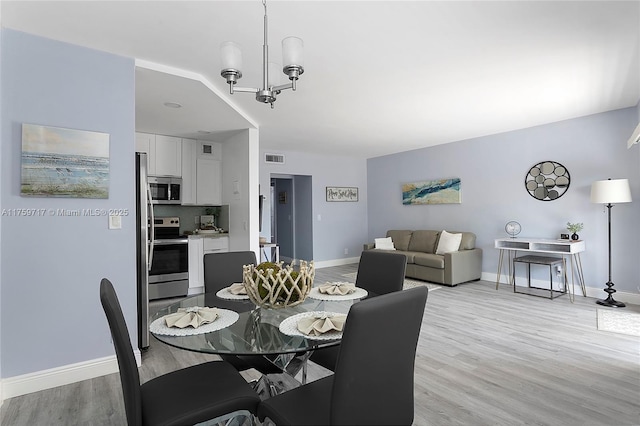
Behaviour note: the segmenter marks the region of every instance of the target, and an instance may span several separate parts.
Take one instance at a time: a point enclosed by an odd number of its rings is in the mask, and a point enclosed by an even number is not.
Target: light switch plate
[[[121,216],[117,215],[110,215],[109,218],[109,229],[122,229]]]

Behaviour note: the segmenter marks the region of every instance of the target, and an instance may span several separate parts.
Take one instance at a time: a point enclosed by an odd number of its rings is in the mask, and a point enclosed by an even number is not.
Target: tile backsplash
[[[207,207],[203,206],[189,206],[167,205],[154,205],[154,215],[160,217],[171,217],[175,216],[180,218],[180,232],[193,231],[198,228],[200,223],[199,216],[207,214],[212,214],[216,217],[215,225],[228,231],[228,219],[221,216],[228,214],[229,209],[224,206]]]

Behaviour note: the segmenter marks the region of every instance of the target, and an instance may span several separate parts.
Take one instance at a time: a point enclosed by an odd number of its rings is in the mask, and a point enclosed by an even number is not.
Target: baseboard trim
[[[2,379],[0,386],[0,403],[6,399],[69,384],[102,376],[118,372],[118,366],[116,356],[110,356],[87,361],[40,371]],[[134,353],[138,366],[141,366],[141,354],[139,350],[135,350]]]
[[[341,266],[349,264],[358,263],[360,259],[359,255],[358,257],[354,257],[341,259],[337,259],[325,261],[321,261],[315,262],[314,260],[314,265],[316,269],[324,268],[328,267]]]
[[[615,294],[615,299],[625,303],[640,305],[640,294],[621,291],[617,291]],[[586,287],[586,297],[602,299],[606,298],[606,294],[603,290],[604,286],[603,284],[602,288],[590,287]],[[497,279],[497,273],[489,273],[483,272],[481,278],[483,280],[495,283]],[[532,285],[540,287],[548,287],[548,281],[531,279]],[[526,278],[519,277],[516,281],[518,287],[522,286],[526,286]],[[577,282],[575,284],[575,290],[576,296],[583,296],[582,292]],[[508,277],[502,274],[500,282],[502,284],[508,284]],[[571,286],[571,282],[569,282],[570,289],[573,294],[573,289]]]

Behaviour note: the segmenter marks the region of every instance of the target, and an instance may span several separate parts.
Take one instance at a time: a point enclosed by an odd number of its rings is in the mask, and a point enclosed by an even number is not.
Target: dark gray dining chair
[[[127,422],[128,426],[141,425],[190,425],[213,419],[222,421],[241,415],[249,417],[255,415],[260,398],[233,366],[223,361],[215,361],[180,369],[152,379],[141,385],[130,337],[117,295],[110,280],[103,278],[100,284],[100,300],[108,322],[117,357],[122,388]]]
[[[405,254],[394,253],[372,250],[366,250],[362,252],[359,262],[355,285],[368,291],[368,298],[380,295],[402,290],[405,276],[407,260]],[[315,363],[332,371],[334,370],[340,348],[340,345],[328,347],[316,350],[309,359]]]
[[[405,277],[407,260],[404,254],[382,251],[373,249],[363,251],[360,258],[355,284],[358,287],[363,288],[369,292],[369,297],[380,295],[402,290]]]
[[[250,264],[257,265],[255,252],[251,251],[234,251],[230,252],[208,253],[203,256],[204,268],[204,283],[205,293],[215,293],[222,289],[227,287],[234,283],[239,283],[243,281],[243,270],[242,266]]]
[[[251,264],[256,265],[256,254],[252,251],[234,251],[232,252],[209,253],[204,255],[204,281],[205,293],[212,294],[235,283],[243,282],[243,265]],[[260,355],[227,355],[221,354],[220,357],[231,364],[239,371],[247,370],[253,368],[263,374],[271,374],[282,373],[282,369],[277,366],[268,359]],[[234,301],[220,301],[215,304],[219,307],[227,308],[238,311],[246,311],[246,305],[241,307],[239,303]],[[233,304],[239,305],[240,309],[233,309]]]
[[[258,408],[258,418],[262,421],[268,418],[279,426],[297,425],[411,425],[414,418],[414,374],[415,358],[428,292],[427,287],[418,287],[408,290],[395,292],[364,300],[351,306],[345,323],[341,346],[334,374],[262,401]]]

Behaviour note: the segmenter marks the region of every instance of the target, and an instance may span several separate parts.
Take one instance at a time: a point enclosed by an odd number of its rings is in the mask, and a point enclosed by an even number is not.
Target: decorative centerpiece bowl
[[[248,265],[243,265],[243,282],[250,300],[258,306],[270,308],[282,308],[299,304],[305,300],[312,288],[315,272],[313,261],[300,261],[300,268],[296,270],[290,266],[283,266],[283,263],[264,262],[256,266]]]

